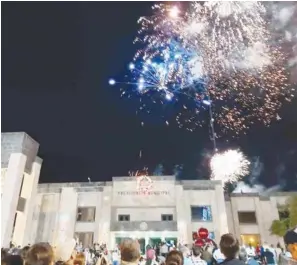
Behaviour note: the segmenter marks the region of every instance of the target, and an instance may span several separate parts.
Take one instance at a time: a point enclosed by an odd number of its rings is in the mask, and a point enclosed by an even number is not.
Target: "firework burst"
[[[249,167],[250,163],[248,159],[243,155],[243,153],[238,150],[228,150],[222,153],[217,153],[212,157],[210,161],[211,175],[211,179],[216,180],[220,180],[224,184],[230,182],[230,183],[237,182],[241,178],[245,176],[249,173]]]
[[[211,103],[215,124],[220,127],[222,132],[232,131],[237,134],[248,129],[251,124],[258,122],[268,125],[274,120],[279,118],[278,113],[284,99],[290,101],[294,94],[294,90],[288,86],[287,74],[284,66],[287,59],[280,50],[278,46],[271,43],[271,34],[268,29],[266,18],[266,10],[260,2],[206,2],[202,4],[197,1],[189,5],[188,11],[184,12],[176,6],[162,4],[153,6],[154,15],[150,17],[143,17],[139,19],[140,29],[135,42],[141,44],[143,48],[136,52],[132,69],[133,82],[129,82],[132,86],[132,91],[152,98],[152,102],[157,102],[156,97],[160,96],[162,105],[167,101],[182,101],[185,96],[194,102],[194,107],[187,104],[181,104],[186,111],[177,111],[176,120],[180,127],[186,126],[191,128],[204,123],[197,114],[207,108],[203,102]],[[149,108],[150,104],[142,105],[141,109]]]

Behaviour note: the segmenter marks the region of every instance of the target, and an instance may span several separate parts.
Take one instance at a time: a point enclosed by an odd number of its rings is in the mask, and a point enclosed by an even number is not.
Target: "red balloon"
[[[195,241],[195,245],[200,247],[204,246],[204,242],[203,239],[199,238]]]
[[[209,234],[208,230],[205,228],[200,228],[198,231],[198,236],[203,239],[207,239]]]

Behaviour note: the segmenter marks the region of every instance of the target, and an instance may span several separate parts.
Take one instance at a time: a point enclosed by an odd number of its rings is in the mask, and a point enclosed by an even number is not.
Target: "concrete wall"
[[[278,209],[278,205],[286,203],[287,198],[293,193],[276,193],[269,197],[263,197],[256,194],[238,194],[231,196],[231,200],[226,202],[226,206],[228,215],[229,224],[233,223],[234,232],[239,239],[241,234],[259,234],[263,244],[265,242],[270,244],[283,243],[281,239],[275,236],[271,236],[269,229],[273,221],[279,219]],[[255,212],[257,221],[255,224],[240,224],[238,218],[238,211],[248,211]]]
[[[277,204],[283,204],[289,195],[280,194],[264,198],[256,194],[241,194],[231,195],[230,199],[225,200],[222,186],[219,182],[205,181],[190,181],[176,182],[172,176],[166,176],[159,179],[153,176],[154,180],[152,190],[159,192],[146,195],[137,194],[135,179],[130,177],[121,179],[116,177],[113,182],[105,183],[93,183],[44,184],[39,185],[39,193],[36,200],[32,224],[33,234],[37,234],[34,240],[53,241],[58,237],[51,230],[61,232],[67,231],[67,236],[73,236],[75,232],[94,232],[94,242],[104,242],[111,246],[114,242],[114,236],[126,236],[125,231],[110,231],[119,226],[115,224],[118,214],[130,214],[130,221],[138,224],[134,231],[130,231],[127,235],[145,237],[147,241],[151,234],[157,237],[167,234],[178,238],[182,243],[192,243],[192,232],[196,232],[201,226],[214,233],[217,241],[223,233],[232,232],[240,239],[241,234],[259,234],[263,242],[276,243],[276,238],[270,235],[269,230],[272,221],[278,218]],[[142,230],[140,223],[145,222],[150,226],[155,222],[160,222],[161,227],[161,214],[173,214],[175,231],[157,231]],[[191,220],[191,206],[207,206],[211,206],[213,219],[211,222],[197,222]],[[76,222],[77,207],[96,207],[95,222]],[[238,211],[255,211],[257,219],[257,224],[239,224],[238,217]],[[67,225],[61,225],[62,215],[67,217]]]

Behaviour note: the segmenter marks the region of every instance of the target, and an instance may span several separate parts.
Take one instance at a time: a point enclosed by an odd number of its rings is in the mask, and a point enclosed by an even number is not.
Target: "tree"
[[[271,234],[276,236],[283,237],[289,229],[294,229],[297,225],[297,195],[294,195],[287,200],[286,204],[279,207],[280,212],[287,212],[288,214],[284,218],[280,218],[280,220],[274,220],[271,225],[270,230]]]

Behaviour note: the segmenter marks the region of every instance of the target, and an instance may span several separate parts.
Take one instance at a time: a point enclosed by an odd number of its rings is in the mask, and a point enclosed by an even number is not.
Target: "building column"
[[[20,197],[26,200],[25,207],[23,212],[19,211],[17,212],[17,216],[15,226],[13,238],[13,242],[21,246],[27,245],[29,242],[31,232],[32,234],[33,213],[34,207],[37,191],[37,187],[42,163],[42,159],[36,157],[32,165],[32,169],[30,174],[24,174],[24,178]]]
[[[4,182],[1,206],[1,247],[9,247],[10,242],[12,238],[12,234],[13,230],[14,220],[17,208],[20,192],[23,175],[27,158],[24,154],[20,153],[12,153],[10,156]]]
[[[112,187],[107,185],[102,193],[103,202],[102,200],[101,211],[101,217],[99,222],[98,235],[98,243],[106,243],[109,248],[110,246],[110,229],[111,215],[112,191]],[[106,200],[103,198],[108,198],[110,199]]]
[[[67,240],[74,239],[74,234],[75,226],[77,218],[77,208],[78,196],[77,191],[73,188],[69,187],[62,189],[60,200],[58,222],[58,230],[57,228],[55,239],[54,238],[55,245],[59,245],[64,243]]]
[[[183,193],[184,191],[182,186],[181,185],[177,185],[175,189],[176,199],[176,216],[178,237],[179,243],[186,244],[191,244],[192,242],[191,214],[190,212],[189,214],[189,207],[186,207],[187,203],[187,198],[185,198]]]
[[[228,233],[229,232],[228,225],[226,209],[224,193],[224,190],[222,184],[217,184],[216,186],[215,184],[215,189],[217,204],[217,211],[218,215],[217,216],[219,225],[218,229],[219,228],[220,237],[224,234]]]

